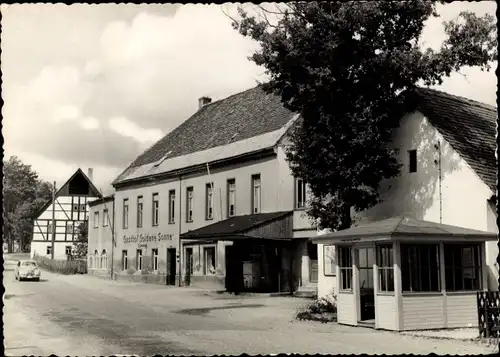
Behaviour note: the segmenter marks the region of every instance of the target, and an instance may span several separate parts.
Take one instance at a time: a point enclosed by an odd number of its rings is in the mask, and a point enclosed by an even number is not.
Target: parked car
[[[32,280],[39,281],[41,276],[40,270],[36,262],[32,260],[22,260],[17,262],[17,266],[15,272],[15,279],[20,281],[25,280]]]

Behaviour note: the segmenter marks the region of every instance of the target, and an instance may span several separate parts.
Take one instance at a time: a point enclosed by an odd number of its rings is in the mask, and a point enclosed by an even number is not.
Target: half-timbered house
[[[33,234],[30,252],[31,257],[36,256],[34,255],[52,257],[52,240],[54,235],[54,259],[66,259],[73,249],[73,243],[78,234],[77,230],[80,224],[88,220],[88,202],[102,196],[91,181],[92,174],[92,170],[89,168],[89,176],[85,175],[81,169],[78,169],[65,184],[61,186],[55,195],[55,204],[54,206],[51,198],[39,211],[33,225]]]

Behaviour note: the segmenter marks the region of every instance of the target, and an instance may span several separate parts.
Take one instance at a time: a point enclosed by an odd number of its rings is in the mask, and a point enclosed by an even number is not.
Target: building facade
[[[283,108],[277,97],[267,95],[258,87],[210,104],[203,97],[199,110],[189,119],[137,158],[115,181],[114,205],[116,245],[112,259],[114,275],[117,279],[127,279],[164,284],[193,285],[216,289],[226,288],[228,278],[227,273],[226,247],[234,245],[235,237],[226,237],[221,230],[201,239],[183,238],[184,235],[215,224],[230,224],[229,220],[240,217],[247,222],[261,222],[259,242],[252,236],[245,236],[246,248],[252,250],[248,257],[241,257],[235,269],[241,269],[242,288],[257,290],[315,290],[317,279],[317,248],[308,240],[317,234],[304,212],[308,194],[305,183],[293,177],[285,159],[286,135],[297,116]],[[110,239],[109,234],[103,236],[100,230],[90,228],[89,232],[89,253],[101,250],[98,241]],[[97,204],[91,208],[90,226],[102,215],[103,205]],[[268,221],[266,214],[285,213],[286,218]],[[268,263],[277,259],[275,254],[280,254],[282,268]],[[267,282],[259,285],[260,280]]]
[[[30,254],[33,259],[34,255],[52,257],[52,240],[54,237],[54,259],[66,259],[71,253],[73,249],[73,245],[78,233],[78,228],[80,224],[88,221],[89,210],[88,202],[102,196],[101,195],[88,176],[83,173],[79,168],[63,186],[55,193],[55,206],[51,199],[41,208],[34,222]],[[92,170],[89,168],[89,176],[92,177]]]
[[[416,219],[498,234],[496,203],[496,185],[497,165],[495,157],[496,144],[495,140],[497,112],[496,108],[466,99],[435,91],[425,90],[422,94],[422,104],[418,109],[402,118],[399,129],[395,131],[392,143],[393,147],[399,149],[399,158],[403,165],[400,176],[382,183],[380,188],[382,203],[364,212],[356,213],[356,219],[360,224],[381,220],[400,215],[407,215]],[[325,298],[337,290],[336,282],[334,245],[329,244],[318,244],[320,275],[318,287],[318,295]],[[490,290],[498,290],[498,265],[496,261],[498,254],[498,242],[486,241],[485,246],[486,271],[485,276]]]
[[[114,196],[112,195],[88,202],[89,209],[88,242],[88,252],[87,257],[88,261],[87,268],[88,274],[96,275],[106,277],[111,277],[113,273],[110,257],[113,256],[115,246],[113,244],[115,219],[114,210]]]

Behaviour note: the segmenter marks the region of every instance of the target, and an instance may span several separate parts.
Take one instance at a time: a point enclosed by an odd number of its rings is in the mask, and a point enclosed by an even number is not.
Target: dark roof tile
[[[195,230],[186,232],[180,236],[184,239],[188,238],[193,239],[203,237],[212,237],[243,234],[250,230],[288,215],[292,214],[292,211],[284,211],[282,212],[263,213],[246,215],[234,216],[229,218]]]
[[[172,158],[228,144],[228,143],[250,138],[280,129],[292,119],[293,113],[283,107],[279,97],[271,94],[266,94],[260,85],[250,89],[204,106],[184,122],[161,139],[137,158],[129,167],[135,167],[156,162],[169,152],[168,159]]]
[[[489,238],[496,238],[496,233],[487,232],[455,226],[426,221],[404,216],[397,216],[386,219],[367,223],[347,229],[325,234],[317,237],[313,241],[325,241],[331,238],[335,239],[354,238],[384,236],[393,236],[395,235],[402,236],[406,235],[411,236],[420,236],[425,237],[426,235],[433,236],[457,236],[462,237],[473,236]]]

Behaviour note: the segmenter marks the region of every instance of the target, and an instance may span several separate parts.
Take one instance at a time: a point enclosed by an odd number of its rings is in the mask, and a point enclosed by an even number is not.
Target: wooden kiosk
[[[344,230],[330,233],[313,238],[313,243],[335,245],[336,267],[336,283],[335,292],[337,296],[338,322],[342,324],[398,331],[409,330],[451,328],[478,326],[476,291],[487,290],[487,278],[485,260],[485,242],[497,240],[497,234],[436,223],[400,216],[370,223]],[[324,278],[324,274],[319,275],[319,285]]]

